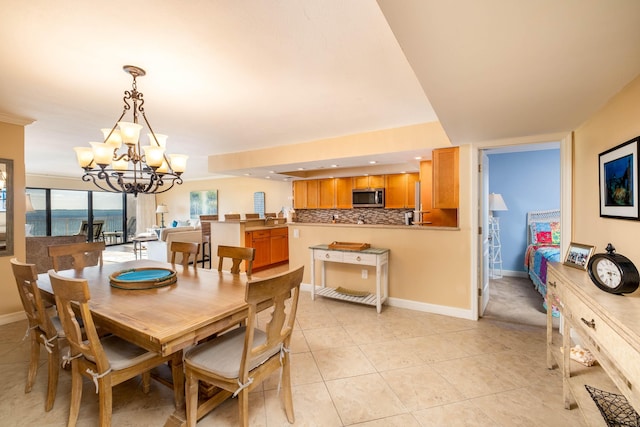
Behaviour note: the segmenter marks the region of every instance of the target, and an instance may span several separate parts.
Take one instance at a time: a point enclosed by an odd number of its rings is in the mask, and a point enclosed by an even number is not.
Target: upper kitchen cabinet
[[[330,209],[336,207],[336,195],[335,180],[332,178],[328,179],[322,179],[318,180],[318,197],[319,201],[318,206],[321,209]]]
[[[336,208],[341,209],[352,209],[352,201],[353,179],[350,177],[346,178],[335,178],[336,204]]]
[[[432,181],[432,207],[440,209],[457,209],[459,204],[459,147],[452,147],[450,148],[434,149],[432,155],[433,166]]]
[[[294,181],[293,184],[294,209],[314,209],[319,207],[319,201],[318,180],[309,180],[305,181]]]
[[[370,176],[362,176],[353,178],[353,189],[362,189],[381,188],[385,187],[385,175],[372,175]]]
[[[419,173],[404,173],[402,174],[396,174],[386,175],[386,182],[385,187],[386,191],[385,196],[385,208],[415,208],[415,184],[419,179]]]

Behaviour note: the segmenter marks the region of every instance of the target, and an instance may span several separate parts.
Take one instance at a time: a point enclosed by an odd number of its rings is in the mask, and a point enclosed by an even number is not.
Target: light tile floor
[[[539,327],[483,319],[477,322],[385,306],[381,314],[377,314],[374,308],[321,298],[312,301],[308,292],[302,292],[299,305],[299,314],[292,346],[292,377],[296,425],[305,426],[516,426],[584,426],[579,410],[563,410],[561,376],[558,370],[547,370],[545,363],[545,330]],[[28,343],[22,340],[26,326],[25,320],[0,327],[0,421],[1,426],[66,426],[69,404],[70,376],[68,371],[62,371],[54,409],[48,413],[44,412],[47,373],[44,350],[36,383],[30,394],[24,394],[28,355]],[[113,426],[162,426],[174,409],[171,390],[153,381],[149,395],[143,394],[138,379],[115,387],[113,407]],[[250,400],[250,426],[288,426],[277,390],[278,376],[274,375],[252,394]],[[237,426],[237,401],[232,398],[200,421],[199,426]],[[85,381],[78,426],[97,426],[98,401],[92,383]]]

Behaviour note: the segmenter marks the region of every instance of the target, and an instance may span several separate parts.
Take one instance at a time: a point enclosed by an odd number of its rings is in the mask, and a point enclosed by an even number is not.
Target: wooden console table
[[[389,249],[379,248],[370,248],[359,251],[331,249],[326,245],[316,245],[310,247],[311,255],[311,285],[312,289],[311,294],[314,300],[316,294],[326,297],[360,303],[375,306],[378,313],[380,313],[382,304],[388,298],[388,269]],[[376,293],[364,296],[352,296],[337,292],[334,288],[326,287],[326,262],[332,262],[361,265],[376,266]],[[316,261],[321,262],[321,288],[316,291],[315,282],[315,269]]]
[[[588,425],[605,425],[595,405],[583,385],[588,384],[598,388],[610,387],[604,391],[623,394],[637,412],[640,408],[640,291],[622,296],[606,293],[595,286],[591,281],[586,271],[569,267],[555,262],[549,264],[547,275],[547,305],[554,304],[563,316],[562,337],[562,354],[558,344],[553,342],[552,311],[550,306],[547,311],[547,364],[549,369],[553,368],[555,358],[563,373],[563,395],[565,408],[570,409],[572,395],[585,416]],[[581,345],[591,351],[601,367],[595,366],[578,370],[572,376],[570,357],[571,340],[570,329],[582,340]],[[602,376],[609,377],[602,381]]]

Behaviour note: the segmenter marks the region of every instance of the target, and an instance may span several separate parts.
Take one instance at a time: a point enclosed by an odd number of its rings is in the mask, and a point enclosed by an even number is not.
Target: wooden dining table
[[[108,331],[145,349],[167,355],[180,351],[204,339],[239,323],[247,317],[248,307],[244,299],[247,280],[246,274],[236,275],[215,270],[187,268],[162,262],[147,260],[137,260],[125,262],[105,264],[101,266],[87,267],[80,271],[72,270],[59,271],[62,276],[87,279],[91,297],[89,303],[94,321]],[[110,285],[110,275],[121,271],[149,267],[170,268],[177,272],[177,282],[169,286],[151,289],[137,290],[121,289]],[[44,298],[55,303],[48,273],[38,275],[38,285]],[[184,425],[183,398],[178,408],[165,425]],[[179,386],[184,397],[184,379]]]

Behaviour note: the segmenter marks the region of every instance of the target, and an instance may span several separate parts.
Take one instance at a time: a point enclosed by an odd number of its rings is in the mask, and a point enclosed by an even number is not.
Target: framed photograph
[[[640,213],[638,203],[638,151],[640,136],[599,154],[599,182],[600,216],[614,218],[636,220],[640,220]]]
[[[595,246],[586,245],[577,243],[571,242],[568,248],[564,263],[565,265],[580,269],[585,270],[589,259],[595,250]]]

